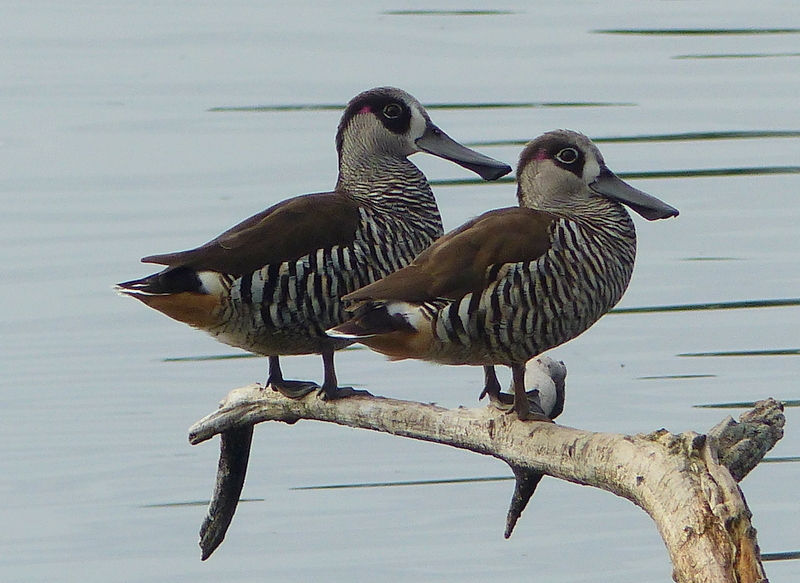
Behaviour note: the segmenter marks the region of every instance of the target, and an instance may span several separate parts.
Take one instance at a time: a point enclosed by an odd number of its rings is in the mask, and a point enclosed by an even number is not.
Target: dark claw
[[[253,435],[253,425],[228,431],[221,433],[221,448],[215,487],[206,515],[200,530],[200,545],[202,553],[202,560],[206,560],[222,542],[236,510],[244,483]]]
[[[516,524],[523,511],[526,507],[536,488],[544,475],[540,472],[512,466],[512,469],[515,475],[515,488],[507,516],[504,538],[508,539],[511,535]]]
[[[497,378],[495,368],[494,366],[484,366],[485,385],[484,388],[479,396],[479,400],[481,400],[488,395],[492,403],[494,403],[494,399],[498,397],[501,391],[501,387]]]

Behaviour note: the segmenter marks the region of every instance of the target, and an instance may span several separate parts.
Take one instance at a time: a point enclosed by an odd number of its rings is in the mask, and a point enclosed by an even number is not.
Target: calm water
[[[340,112],[337,108],[233,110],[261,106],[340,105],[361,90],[384,83],[404,87],[426,104],[496,104],[492,107],[431,107],[432,118],[451,135],[513,164],[524,141],[554,127],[574,127],[597,139],[612,170],[640,175],[634,183],[682,210],[679,219],[649,224],[639,218],[640,255],[623,308],[800,298],[800,106],[800,15],[794,2],[654,2],[554,3],[542,8],[511,0],[497,14],[474,2],[436,2],[439,13],[415,13],[419,2],[340,2],[337,9],[296,2],[127,3],[111,2],[6,2],[0,24],[0,179],[3,191],[0,331],[2,383],[0,580],[12,582],[297,581],[669,581],[671,567],[651,520],[628,502],[594,490],[545,479],[509,542],[501,537],[512,483],[503,481],[382,488],[296,490],[307,486],[501,476],[510,474],[498,461],[442,447],[319,424],[258,426],[245,498],[225,543],[208,562],[200,563],[196,537],[207,501],[216,469],[217,445],[188,446],[185,430],[231,389],[266,377],[266,363],[259,359],[181,360],[190,357],[232,354],[230,349],[110,291],[113,283],[149,273],[138,257],[198,245],[250,214],[291,195],[330,189],[335,179],[334,133]],[[769,397],[798,400],[800,306],[789,302],[781,307],[610,314],[585,335],[551,353],[569,368],[566,425],[601,431],[707,430],[731,410],[695,407]],[[339,357],[340,378],[377,394],[475,407],[482,377],[478,369],[388,363],[365,350],[350,350]],[[800,550],[799,463],[761,465],[743,484],[764,553]],[[448,229],[489,208],[514,204],[512,184],[438,186],[438,199]],[[419,154],[413,159],[433,181],[471,178],[464,170]],[[770,456],[795,458],[800,452],[797,409],[790,408],[787,435]],[[284,361],[290,378],[322,378],[319,358],[297,357]],[[798,581],[800,561],[768,562],[772,583]]]

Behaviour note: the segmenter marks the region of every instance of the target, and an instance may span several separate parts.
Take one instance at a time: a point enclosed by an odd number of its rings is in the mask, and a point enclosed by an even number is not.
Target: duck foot
[[[287,397],[293,399],[299,399],[315,391],[320,390],[320,385],[311,381],[284,380],[278,356],[269,356],[269,372],[267,382],[267,386],[271,386],[275,390]]]
[[[513,409],[514,399],[514,395],[509,393],[495,392],[488,392],[485,388],[478,399],[481,400],[488,395],[490,406],[504,412],[509,412]]]
[[[527,402],[527,409],[524,402],[520,408],[516,406],[514,395],[509,393],[495,392],[489,392],[485,388],[478,399],[482,399],[485,395],[489,397],[490,405],[499,410],[506,413],[517,412],[519,419],[526,421],[541,421],[552,422],[552,419],[546,415],[541,405],[539,391],[536,389],[526,392]]]
[[[513,411],[517,413],[519,419],[523,421],[540,421],[554,423],[552,419],[546,415],[541,405],[538,388],[525,393],[526,398],[524,402],[518,403],[514,398],[513,407]]]
[[[320,389],[320,398],[325,401],[331,401],[352,396],[358,395],[373,396],[368,391],[362,390],[357,390],[352,387],[342,387],[338,386],[337,376],[335,372],[333,356],[335,353],[331,350],[322,353],[324,369],[324,382]]]
[[[358,390],[351,387],[325,387],[324,385],[320,389],[319,395],[322,400],[327,401],[331,401],[353,396],[357,395],[372,396],[372,394],[365,390]]]
[[[312,381],[280,380],[269,379],[266,384],[290,399],[299,399],[315,391],[321,390],[320,386]]]
[[[519,518],[527,505],[544,474],[540,472],[519,467],[511,466],[515,476],[515,488],[507,515],[504,536],[505,540],[510,537]]]

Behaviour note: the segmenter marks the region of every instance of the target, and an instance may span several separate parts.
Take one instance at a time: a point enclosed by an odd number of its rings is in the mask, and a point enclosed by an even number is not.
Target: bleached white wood
[[[758,463],[766,452],[781,438],[784,421],[782,405],[773,399],[762,401],[738,423],[729,418],[706,434],[690,432],[675,435],[663,429],[648,434],[628,435],[591,432],[545,422],[522,422],[512,415],[488,407],[448,409],[433,405],[361,394],[334,401],[323,401],[314,394],[295,401],[259,384],[232,390],[217,410],[196,423],[189,431],[192,445],[222,434],[223,448],[215,495],[201,534],[204,559],[220,544],[235,509],[248,460],[235,452],[249,451],[250,427],[264,421],[296,422],[301,419],[324,421],[448,445],[503,459],[517,472],[538,472],[572,482],[600,488],[633,501],[653,518],[672,559],[674,579],[680,583],[754,583],[766,581],[749,510],[737,483]],[[563,365],[542,358],[541,371],[555,381],[563,381]]]

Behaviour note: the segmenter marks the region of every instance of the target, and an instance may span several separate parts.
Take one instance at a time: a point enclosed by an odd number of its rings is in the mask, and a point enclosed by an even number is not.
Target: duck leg
[[[513,404],[513,395],[501,392],[501,387],[496,375],[495,366],[484,366],[485,386],[479,397],[480,401],[487,395],[493,407],[503,411],[509,411]]]
[[[324,372],[324,381],[321,390],[321,398],[324,400],[333,400],[358,394],[366,395],[370,395],[369,391],[361,390],[357,390],[352,387],[339,387],[334,365],[334,350],[323,351],[321,355],[323,360]]]
[[[540,421],[553,422],[542,409],[538,398],[530,399],[525,389],[525,377],[526,367],[525,363],[518,363],[511,366],[512,374],[512,382],[514,391],[513,410],[516,412],[519,419],[525,421]],[[538,397],[538,390],[535,395]]]
[[[269,373],[267,385],[272,387],[288,398],[297,399],[301,398],[316,390],[320,389],[319,385],[311,381],[284,380],[281,369],[278,356],[269,356]]]

